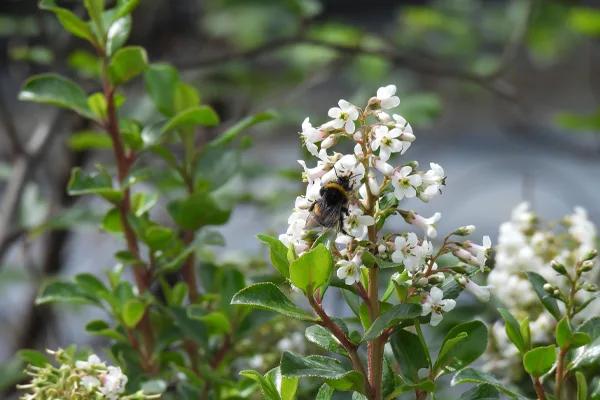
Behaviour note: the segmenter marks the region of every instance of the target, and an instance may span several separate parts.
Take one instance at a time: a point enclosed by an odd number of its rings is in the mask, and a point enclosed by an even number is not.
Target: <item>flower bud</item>
[[[557,272],[563,275],[565,275],[567,272],[563,264],[562,264],[556,260],[552,260],[551,265],[552,268]]]
[[[595,249],[593,249],[584,256],[583,261],[587,261],[592,260],[598,255],[598,251]]]
[[[590,271],[593,267],[594,265],[594,261],[590,259],[587,260],[581,263],[580,268],[579,268],[581,272],[586,272]]]
[[[445,280],[445,276],[443,272],[439,272],[429,276],[428,281],[429,279],[429,283],[436,284],[441,283]]]
[[[414,286],[419,287],[424,287],[429,283],[429,279],[426,277],[422,277],[420,278],[414,282]]]
[[[463,275],[458,275],[460,276],[456,277],[456,281],[462,286],[465,287],[469,280]]]
[[[552,295],[555,289],[553,285],[549,283],[545,283],[543,286],[543,289],[548,293]]]
[[[466,225],[468,226],[464,226],[460,227],[453,232],[454,235],[461,236],[467,236],[471,234],[475,231],[476,227],[473,225]]]
[[[598,291],[598,287],[597,285],[592,283],[587,282],[583,285],[583,289],[586,291],[590,292],[594,292]]]

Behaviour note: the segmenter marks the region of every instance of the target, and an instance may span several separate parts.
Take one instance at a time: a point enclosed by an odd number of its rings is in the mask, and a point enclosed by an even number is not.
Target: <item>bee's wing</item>
[[[312,213],[311,213],[306,226],[309,227],[309,223],[314,224],[313,227],[318,225],[330,228],[333,227],[338,227],[342,211],[343,205],[342,203],[328,204],[324,201],[318,201],[314,208]]]

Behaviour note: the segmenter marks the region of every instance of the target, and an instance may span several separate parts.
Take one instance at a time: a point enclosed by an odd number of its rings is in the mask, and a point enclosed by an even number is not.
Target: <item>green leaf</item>
[[[523,364],[526,371],[534,377],[539,377],[547,373],[552,367],[556,359],[556,345],[548,345],[550,346],[537,347],[525,353],[523,357]]]
[[[479,356],[485,352],[487,345],[488,334],[486,325],[482,322],[476,320],[459,324],[452,328],[447,334],[442,345],[438,358],[434,366],[434,370],[443,373],[457,370],[463,368],[476,360]],[[456,347],[457,342],[461,343]],[[466,333],[466,337],[462,338]]]
[[[72,12],[70,10],[57,6],[54,0],[42,0],[39,5],[40,9],[47,10],[54,13],[65,30],[77,37],[84,39],[92,43],[96,43],[96,38],[89,25]]]
[[[390,342],[394,356],[400,366],[403,375],[414,382],[419,381],[418,371],[423,368],[429,368],[429,357],[427,349],[424,348],[423,344],[417,335],[402,329],[397,329],[391,337]]]
[[[97,194],[112,202],[118,202],[122,197],[122,191],[112,188],[112,178],[105,170],[101,170],[97,173],[87,174],[83,172],[80,168],[76,167],[72,171],[70,179],[67,188],[68,193],[71,195]]]
[[[521,330],[518,322],[510,312],[510,311],[504,308],[498,308],[498,310],[505,322],[505,329],[508,337],[521,353],[525,353],[528,349],[528,346],[525,341],[521,333]]]
[[[178,113],[185,110],[200,104],[200,97],[198,92],[196,88],[190,85],[183,82],[178,82],[175,88],[174,97],[174,110]]]
[[[313,325],[305,329],[305,336],[307,340],[329,351],[344,355],[348,354],[346,351],[337,339],[327,329],[320,325]]]
[[[98,120],[105,120],[107,113],[107,105],[106,100],[103,93],[98,92],[94,93],[88,97],[87,102],[90,109],[94,115]]]
[[[127,40],[129,36],[131,29],[131,16],[125,16],[114,21],[108,30],[107,35],[106,51],[109,56],[112,56],[116,51],[120,49]]]
[[[108,149],[112,148],[112,142],[109,136],[105,132],[101,132],[89,130],[84,131],[79,131],[72,134],[67,140],[69,148],[75,151],[93,150],[102,149]]]
[[[267,400],[282,400],[278,392],[274,383],[270,380],[263,377],[259,372],[252,370],[242,370],[239,375],[246,377],[255,381],[260,385],[261,391]]]
[[[122,334],[111,328],[105,321],[99,320],[93,320],[88,323],[85,328],[87,332],[92,335],[101,336],[116,340],[124,343],[128,343],[128,339]]]
[[[175,113],[174,104],[174,99],[176,87],[179,81],[179,72],[173,67],[166,64],[153,64],[148,67],[144,74],[144,77],[146,90],[150,96],[159,111],[163,114],[170,117]]]
[[[29,101],[53,105],[70,109],[88,118],[94,118],[93,114],[88,105],[87,100],[87,96],[83,89],[74,82],[57,74],[47,73],[33,76],[26,81],[19,94],[19,99],[25,101]]]
[[[499,399],[500,395],[498,391],[494,386],[487,384],[482,384],[476,386],[462,394],[459,400],[492,400]]]
[[[117,50],[112,57],[109,66],[109,76],[114,85],[120,85],[130,80],[143,72],[148,66],[147,54],[144,48],[137,46],[130,46]]]
[[[272,264],[281,274],[284,278],[289,278],[289,262],[287,258],[287,254],[288,248],[279,240],[277,238],[262,234],[257,235],[258,239],[269,247],[270,251],[270,259]]]
[[[17,352],[18,357],[25,362],[30,365],[41,368],[45,367],[50,362],[46,356],[46,355],[36,350],[30,349],[22,349]]]
[[[315,400],[332,400],[334,392],[334,389],[325,383],[319,388],[319,390],[315,398]]]
[[[555,123],[561,127],[569,130],[583,132],[600,132],[600,108],[591,113],[584,114],[565,112],[558,113],[554,118]]]
[[[228,221],[231,213],[230,209],[221,208],[219,201],[214,198],[212,194],[204,192],[197,192],[184,199],[173,200],[167,205],[167,209],[170,215],[179,226],[185,229],[196,230],[203,226],[210,225],[221,225]]]
[[[301,256],[290,264],[289,269],[291,282],[297,287],[306,293],[312,294],[315,290],[324,286],[328,283],[333,267],[333,259],[329,251],[324,245],[321,244],[311,250],[306,252]]]
[[[529,399],[505,383],[500,381],[491,375],[471,368],[465,368],[456,373],[451,382],[452,387],[458,384],[470,383],[481,384],[489,384],[512,399],[523,400],[529,400]]]
[[[245,118],[240,121],[228,129],[211,142],[210,144],[214,146],[219,145],[224,145],[229,143],[239,136],[240,133],[253,126],[259,123],[271,120],[275,118],[276,114],[270,111],[259,113]]]
[[[87,273],[83,273],[75,276],[75,282],[82,290],[82,291],[99,298],[105,297],[109,295],[109,290],[98,278],[91,274]]]
[[[279,366],[267,372],[266,377],[273,382],[278,389],[279,395],[281,396],[281,400],[295,400],[299,381],[299,378],[295,377],[290,377],[282,376]]]
[[[127,327],[132,328],[136,326],[140,322],[144,315],[146,306],[143,302],[137,299],[129,299],[125,304],[123,308],[121,318],[122,316],[123,321]]]
[[[569,321],[567,317],[563,317],[558,323],[555,330],[556,342],[560,348],[565,348],[565,349],[569,348],[572,342],[573,333],[572,332]]]
[[[380,336],[383,331],[398,324],[403,321],[416,318],[421,315],[421,306],[417,304],[399,304],[394,306],[388,311],[379,316],[371,325],[364,335],[362,341],[370,341]]]
[[[598,337],[590,344],[585,346],[578,350],[576,355],[569,367],[569,369],[577,369],[591,367],[597,367],[600,362],[600,337]]]
[[[316,377],[326,379],[328,384],[338,390],[353,390],[356,386],[360,386],[362,378],[356,371],[346,369],[339,360],[325,356],[313,355],[305,357],[286,351],[282,356],[280,366],[282,376],[301,377]]]
[[[567,20],[569,26],[574,30],[582,34],[592,37],[600,37],[600,12],[597,8],[576,6],[576,7],[569,8],[569,14]]]
[[[76,284],[67,282],[52,282],[45,286],[42,290],[40,294],[36,299],[36,305],[39,305],[49,303],[60,303],[83,304],[98,304],[98,301],[84,291]]]
[[[542,276],[534,272],[527,272],[527,276],[535,291],[538,297],[541,301],[544,306],[554,317],[557,321],[561,319],[561,313],[557,303],[556,299],[552,297],[545,291],[543,287],[547,282]]]
[[[596,338],[600,337],[600,317],[592,317],[579,326],[578,331],[588,334],[590,336],[591,340],[595,340]]]
[[[234,295],[230,304],[239,305],[246,305],[269,310],[294,318],[304,320],[315,321],[315,318],[310,314],[297,306],[293,303],[281,292],[277,286],[272,283],[265,282],[259,283],[246,287]]]
[[[116,18],[120,18],[125,16],[131,14],[136,7],[137,7],[140,2],[140,0],[119,0],[117,3],[117,7],[115,8],[115,12]]]
[[[88,14],[98,30],[99,35],[102,36],[104,31],[104,28],[102,20],[102,14],[104,10],[104,0],[84,0],[84,5],[87,10]]]
[[[577,390],[577,400],[587,400],[588,398],[588,388],[585,376],[582,372],[578,371],[577,371],[575,375],[576,376]]]
[[[202,106],[195,106],[180,112],[173,117],[163,126],[162,133],[179,129],[191,128],[197,126],[216,126],[219,122],[219,118],[215,111],[209,106],[204,105]]]
[[[208,328],[211,333],[216,334],[223,334],[231,331],[231,325],[225,314],[219,311],[207,312],[205,307],[200,305],[192,304],[187,309],[188,317],[203,322]]]

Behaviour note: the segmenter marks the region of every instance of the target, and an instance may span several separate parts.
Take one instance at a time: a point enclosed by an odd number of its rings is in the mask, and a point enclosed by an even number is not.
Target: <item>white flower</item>
[[[302,167],[304,171],[303,174],[303,178],[305,177],[308,182],[310,182],[323,176],[327,171],[327,164],[322,161],[318,161],[317,166],[312,168],[308,168],[304,160],[296,160]]]
[[[397,114],[393,114],[392,119],[393,117],[394,123],[394,129],[400,130],[401,134],[399,138],[401,141],[406,142],[404,151],[406,151],[410,145],[416,138],[413,132],[411,125],[407,122],[405,118]]]
[[[386,176],[390,176],[394,172],[394,168],[393,166],[377,157],[373,157],[372,160],[373,166],[384,175]]]
[[[337,270],[337,277],[345,281],[346,285],[352,285],[360,280],[360,267],[361,263],[360,259],[357,254],[351,261],[344,260],[340,260],[338,263],[339,268]]]
[[[484,302],[488,302],[490,298],[490,291],[493,287],[491,285],[485,286],[480,286],[470,279],[466,278],[466,283],[464,284],[464,288],[471,293],[480,301]]]
[[[307,117],[302,124],[302,130],[300,134],[305,144],[308,151],[315,156],[319,155],[318,154],[318,149],[315,143],[317,143],[325,138],[325,132],[321,130],[314,128]]]
[[[345,100],[341,99],[338,103],[339,107],[334,107],[329,109],[328,114],[329,117],[333,118],[332,125],[333,128],[338,129],[344,128],[347,133],[350,134],[354,133],[355,129],[355,125],[354,121],[358,119],[359,113],[357,107]]]
[[[403,142],[398,139],[402,132],[398,129],[389,130],[388,126],[381,125],[374,128],[375,136],[371,143],[371,147],[373,151],[379,150],[379,158],[384,161],[388,161],[392,153],[403,152]]]
[[[411,174],[413,168],[409,166],[404,166],[399,170],[395,171],[392,176],[392,184],[394,188],[394,193],[397,199],[401,200],[406,197],[407,198],[411,198],[415,197],[417,193],[416,188],[420,186],[422,182],[421,177],[416,174]]]
[[[392,261],[396,263],[402,263],[408,258],[414,256],[414,250],[418,245],[418,239],[416,234],[411,232],[404,236],[398,236],[395,238],[394,245],[395,250],[391,256]]]
[[[431,313],[431,319],[430,324],[434,326],[438,325],[441,321],[443,317],[443,313],[451,311],[455,307],[456,303],[454,299],[443,299],[443,292],[440,288],[436,287],[432,287],[422,306],[422,311],[421,315],[425,316]]]
[[[283,352],[284,351],[293,351],[303,353],[305,348],[304,335],[299,332],[294,332],[288,337],[281,339],[277,344],[278,349]]]
[[[424,230],[427,236],[434,239],[437,235],[436,224],[441,218],[441,213],[439,212],[434,213],[434,215],[428,218],[423,218],[425,217],[415,213],[411,212],[403,216],[407,223],[414,225]]]
[[[97,366],[104,367],[105,363],[101,361],[97,355],[96,354],[92,354],[88,357],[87,361],[83,361],[79,360],[75,362],[76,368],[83,369],[90,369]]]
[[[367,236],[368,227],[374,224],[375,222],[373,217],[368,215],[363,215],[363,211],[358,207],[351,207],[349,211],[349,215],[346,217],[344,222],[345,230],[348,234],[354,237],[359,240],[363,239]]]
[[[477,264],[483,272],[491,246],[491,241],[490,237],[486,235],[482,240],[482,245],[478,245],[471,242],[467,242],[467,250],[477,259]]]
[[[389,109],[397,107],[400,103],[400,100],[398,96],[395,96],[396,90],[397,90],[395,85],[391,84],[383,87],[380,87],[377,91],[377,98],[380,102],[381,108],[385,109]]]
[[[119,395],[124,392],[128,379],[126,375],[124,375],[119,367],[109,366],[107,369],[107,373],[101,376],[102,386],[99,390],[110,400],[114,400],[118,399]]]

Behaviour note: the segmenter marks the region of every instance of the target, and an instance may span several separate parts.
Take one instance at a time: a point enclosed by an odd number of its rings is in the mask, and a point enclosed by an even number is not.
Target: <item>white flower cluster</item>
[[[127,376],[123,374],[120,367],[108,366],[99,359],[97,355],[93,354],[88,357],[87,361],[76,361],[75,366],[84,373],[81,378],[81,382],[83,386],[90,390],[96,389],[105,396],[106,400],[117,400],[124,391],[128,380]]]
[[[344,191],[344,207],[337,207],[340,213],[328,219],[328,228],[338,225],[334,254],[337,261],[337,276],[348,285],[360,284],[364,253],[368,251],[383,260],[403,266],[405,273],[402,277],[404,284],[414,285],[414,289],[423,294],[423,315],[432,314],[431,324],[436,325],[442,318],[442,314],[454,308],[455,300],[443,298],[443,292],[435,285],[443,280],[446,271],[436,271],[435,259],[442,254],[451,252],[464,263],[483,269],[492,243],[486,237],[482,246],[469,242],[451,242],[446,240],[436,256],[431,240],[437,237],[437,225],[442,213],[436,212],[429,219],[412,211],[398,209],[399,202],[405,199],[417,198],[425,202],[440,194],[445,182],[444,168],[432,162],[429,170],[421,171],[414,160],[397,165],[391,162],[393,154],[404,155],[415,139],[412,128],[402,116],[385,112],[401,104],[393,84],[377,89],[377,95],[371,98],[363,110],[343,99],[328,112],[330,120],[315,128],[307,117],[302,124],[301,138],[308,151],[316,160],[316,165],[310,167],[305,160],[298,160],[304,171],[303,178],[307,183],[305,194],[296,198],[294,212],[289,216],[287,232],[279,236],[280,241],[299,255],[310,249],[316,238],[315,205],[322,214],[326,208],[324,192],[332,187],[340,188],[342,182],[349,181]],[[425,237],[421,238],[415,233],[387,234],[378,238],[376,223],[394,214],[400,214],[407,223],[423,231]],[[480,287],[465,276],[459,283],[482,300],[489,299],[489,287]],[[345,154],[334,151],[332,146],[348,141],[353,152]],[[474,226],[465,226],[452,234],[466,236],[473,232]]]
[[[390,115],[383,111],[400,105],[400,99],[395,94],[396,88],[393,84],[378,89],[376,96],[371,98],[364,110],[342,99],[338,103],[338,107],[331,108],[327,114],[332,119],[315,128],[307,117],[302,124],[301,137],[307,149],[316,159],[316,165],[309,168],[304,160],[298,160],[304,170],[303,178],[308,182],[305,195],[297,197],[294,211],[288,219],[289,228],[285,234],[280,235],[280,240],[288,246],[293,246],[298,255],[310,248],[310,242],[307,233],[314,227],[307,223],[309,219],[311,205],[320,198],[322,185],[337,180],[341,176],[351,177],[351,184],[358,189],[356,198],[350,202],[348,214],[344,219],[344,231],[357,240],[366,239],[368,228],[376,222],[373,217],[365,214],[369,195],[377,196],[390,185],[397,200],[418,197],[424,201],[428,201],[439,193],[444,181],[444,169],[436,163],[430,163],[431,169],[424,172],[418,171],[416,162],[394,167],[388,162],[394,153],[404,154],[415,139],[412,128],[402,116],[395,114]],[[431,237],[436,237],[434,225],[440,217],[439,213],[430,219],[419,216],[413,221],[415,225],[423,227]],[[344,139],[355,142],[352,154],[344,154],[329,150],[336,144]],[[365,172],[369,168],[369,176],[365,177]]]
[[[493,287],[492,291],[499,300],[519,319],[527,317],[530,321],[532,342],[543,343],[551,340],[556,322],[553,318],[541,305],[536,294],[527,278],[526,271],[532,271],[541,275],[553,286],[563,290],[567,290],[567,279],[552,267],[552,260],[558,260],[573,277],[576,265],[596,248],[597,232],[595,226],[588,218],[585,210],[577,206],[573,213],[565,217],[561,224],[542,225],[527,203],[521,203],[512,212],[510,220],[500,225],[495,261],[495,267],[488,276],[488,281]],[[501,360],[490,357],[488,368],[501,371],[511,363],[520,363],[513,345],[507,339],[503,323],[497,322],[492,329],[492,338]],[[575,318],[583,320],[600,313],[600,301],[594,300]],[[595,269],[590,266],[589,271],[584,273],[585,280],[589,282],[597,282],[600,267]],[[586,290],[580,290],[575,298],[581,303],[591,299],[596,294]]]
[[[119,367],[108,365],[92,353],[85,361],[79,360],[74,360],[74,351],[59,349],[55,351],[47,350],[49,354],[53,355],[57,362],[57,367],[49,363],[43,366],[29,365],[24,372],[30,377],[30,382],[18,386],[19,390],[27,391],[21,396],[21,400],[56,399],[123,400],[146,400],[159,398],[161,394],[145,394],[142,390],[129,395],[125,394],[125,389],[128,379]]]

